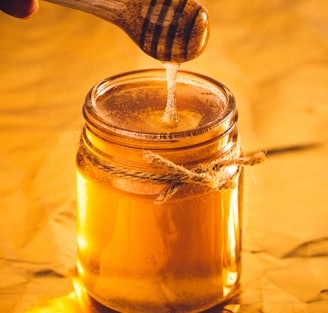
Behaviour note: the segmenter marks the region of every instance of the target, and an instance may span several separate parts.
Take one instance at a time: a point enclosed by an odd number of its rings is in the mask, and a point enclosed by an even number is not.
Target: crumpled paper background
[[[221,81],[234,92],[239,110],[239,130],[245,152],[262,149],[269,153],[265,164],[246,169],[242,292],[223,307],[214,309],[210,312],[328,313],[328,54],[328,4],[327,0],[299,1],[224,1],[203,0],[211,15],[211,36],[206,51],[195,60],[182,65],[182,69],[196,71]],[[83,123],[81,108],[86,94],[92,85],[104,78],[124,71],[161,66],[159,62],[143,54],[125,34],[115,26],[90,15],[41,2],[39,13],[29,20],[18,20],[0,13],[0,213],[0,312],[20,313],[37,306],[45,305],[50,299],[68,294],[73,289],[68,274],[75,264],[75,203],[74,160]]]

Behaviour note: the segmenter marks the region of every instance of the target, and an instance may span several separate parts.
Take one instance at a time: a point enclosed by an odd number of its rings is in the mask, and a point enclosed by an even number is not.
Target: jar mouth
[[[149,69],[128,72],[107,78],[94,86],[87,95],[85,104],[83,108],[83,113],[89,129],[104,139],[119,141],[125,145],[148,145],[155,144],[164,146],[168,143],[179,142],[183,147],[187,141],[191,145],[213,139],[224,135],[233,128],[237,120],[237,112],[234,97],[228,88],[216,80],[203,75],[187,71],[178,71],[177,80],[177,112],[179,121],[175,127],[162,123],[160,118],[165,109],[167,94],[167,83],[165,70],[159,69]]]

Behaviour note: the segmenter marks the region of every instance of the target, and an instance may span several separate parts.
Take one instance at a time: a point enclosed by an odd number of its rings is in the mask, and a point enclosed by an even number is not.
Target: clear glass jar
[[[236,165],[216,166],[214,162],[240,155],[236,125],[237,115],[233,94],[224,86],[211,78],[189,72],[179,71],[177,81],[178,125],[169,125],[160,121],[167,101],[165,70],[144,70],[118,75],[105,80],[93,87],[87,96],[83,109],[85,124],[77,157],[78,247],[78,275],[90,296],[104,306],[120,312],[199,312],[220,303],[232,294],[237,287],[240,274],[241,254],[242,170]],[[156,159],[152,163],[149,158]]]

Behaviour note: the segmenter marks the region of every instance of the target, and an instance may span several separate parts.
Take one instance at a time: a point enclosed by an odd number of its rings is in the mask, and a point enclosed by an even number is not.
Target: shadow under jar
[[[78,275],[90,296],[104,306],[120,312],[150,313],[173,312],[199,312],[222,302],[236,290],[240,276],[242,185],[242,170],[237,165],[217,166],[216,161],[240,156],[240,151],[236,126],[237,114],[233,95],[225,86],[210,78],[190,72],[179,71],[177,79],[177,112],[179,121],[175,126],[162,122],[161,117],[165,108],[167,95],[165,70],[145,70],[122,74],[106,79],[93,87],[87,96],[83,109],[85,123],[77,156],[78,264]]]

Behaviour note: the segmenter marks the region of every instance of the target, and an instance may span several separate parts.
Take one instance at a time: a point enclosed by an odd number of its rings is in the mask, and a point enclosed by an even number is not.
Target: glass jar
[[[164,123],[161,119],[166,103],[166,78],[164,70],[145,70],[122,74],[106,79],[93,87],[87,96],[83,109],[85,123],[77,156],[78,256],[78,275],[90,296],[104,306],[122,312],[199,312],[222,302],[236,290],[240,276],[241,248],[242,170],[237,164],[224,165],[220,163],[240,155],[236,125],[237,115],[234,98],[230,91],[217,81],[195,73],[179,71],[177,79],[177,101],[179,122],[175,125]]]

